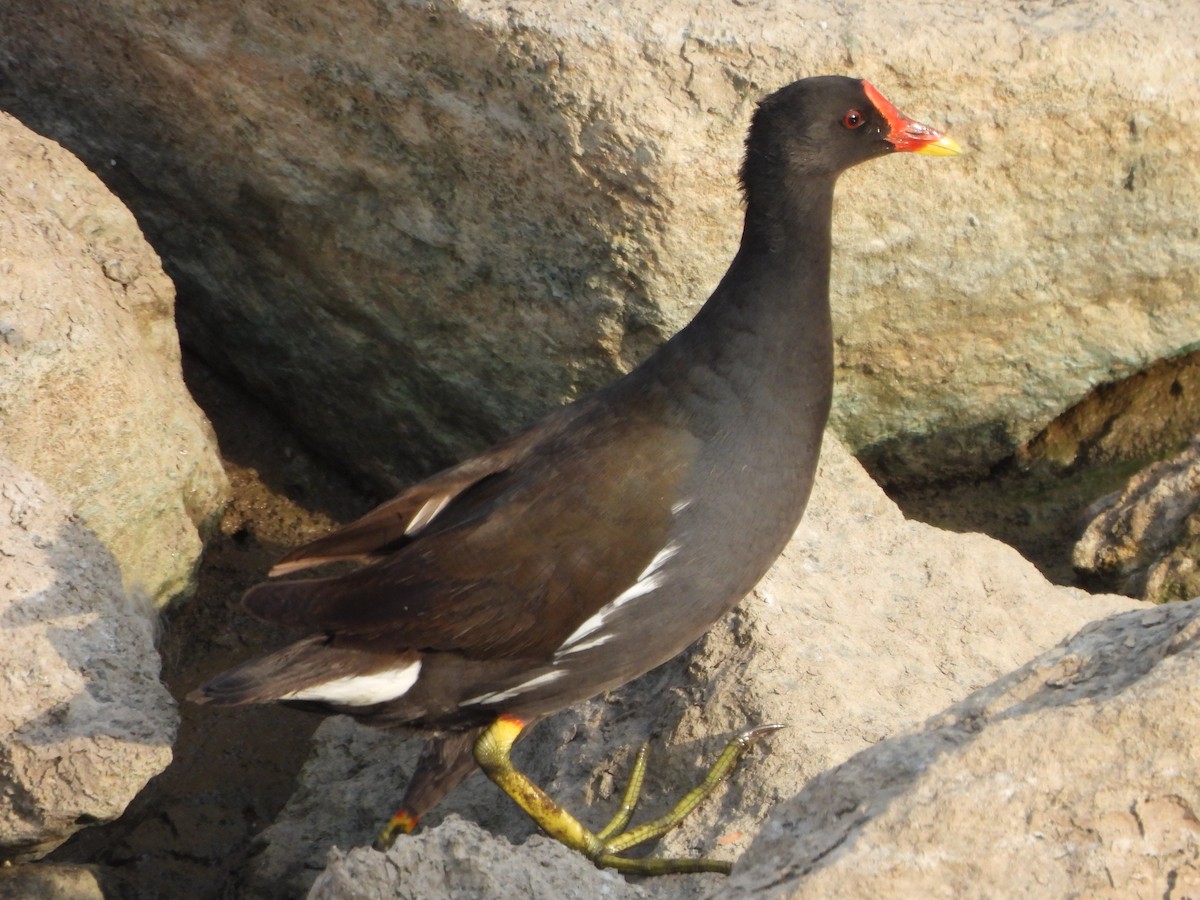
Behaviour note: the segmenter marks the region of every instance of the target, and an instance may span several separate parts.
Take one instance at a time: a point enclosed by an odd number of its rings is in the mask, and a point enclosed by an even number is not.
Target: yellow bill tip
[[[961,146],[954,140],[947,136],[942,136],[936,141],[925,144],[912,152],[924,155],[947,157],[946,156],[958,156],[963,152]]]

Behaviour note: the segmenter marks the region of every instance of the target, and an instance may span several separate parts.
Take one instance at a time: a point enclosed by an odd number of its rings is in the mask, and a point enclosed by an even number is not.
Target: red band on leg
[[[417,828],[419,821],[419,817],[406,808],[402,808],[393,815],[388,824],[388,829],[393,832],[401,832],[405,834],[410,834]]]

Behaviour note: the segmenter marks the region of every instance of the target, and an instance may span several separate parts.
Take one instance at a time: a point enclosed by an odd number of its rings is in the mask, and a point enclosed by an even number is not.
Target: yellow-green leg
[[[618,854],[634,846],[659,837],[676,826],[730,775],[742,757],[758,738],[782,726],[772,725],[742,731],[730,741],[698,786],[684,796],[670,812],[660,818],[628,831],[624,830],[633,812],[645,773],[647,751],[644,746],[639,752],[620,808],[609,824],[599,834],[591,832],[513,766],[510,756],[511,749],[525,725],[519,718],[502,715],[482,733],[475,746],[475,757],[483,771],[549,835],[565,845],[582,853],[599,866],[636,874],[649,875],[709,872],[729,874],[731,863],[709,859],[629,859]]]
[[[603,843],[623,833],[636,807],[644,780],[649,750],[649,745],[644,743],[638,750],[620,805],[609,823],[597,834],[597,838]]]

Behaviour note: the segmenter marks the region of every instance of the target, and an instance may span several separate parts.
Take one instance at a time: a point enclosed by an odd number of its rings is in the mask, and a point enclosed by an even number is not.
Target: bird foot
[[[697,786],[690,791],[664,816],[629,830],[625,830],[636,806],[645,775],[649,747],[643,745],[638,751],[620,807],[609,823],[600,832],[592,833],[513,766],[510,757],[511,748],[524,726],[520,720],[510,716],[502,716],[484,731],[475,745],[476,758],[484,772],[548,834],[567,846],[584,854],[598,866],[633,874],[651,875],[705,872],[729,874],[733,865],[726,861],[703,858],[632,859],[619,855],[635,846],[660,837],[678,825],[724,781],[729,777],[747,751],[763,736],[779,729],[782,725],[768,725],[744,730],[731,739]]]
[[[418,818],[406,808],[401,808],[391,818],[381,830],[374,840],[372,845],[373,849],[383,852],[387,851],[401,835],[410,834],[415,830],[418,824]]]

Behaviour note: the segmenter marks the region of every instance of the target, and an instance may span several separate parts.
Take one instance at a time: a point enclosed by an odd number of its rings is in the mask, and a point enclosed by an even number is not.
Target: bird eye
[[[858,109],[852,109],[843,116],[842,124],[849,129],[856,129],[865,123],[866,118]]]

